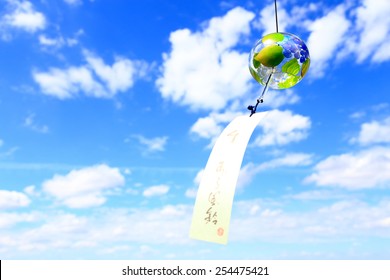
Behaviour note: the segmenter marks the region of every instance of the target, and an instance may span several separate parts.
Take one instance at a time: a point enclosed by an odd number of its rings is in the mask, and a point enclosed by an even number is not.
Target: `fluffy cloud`
[[[271,90],[268,91],[265,97],[265,101],[267,101],[262,105],[276,109],[274,108],[279,108],[285,105],[289,105],[298,103],[300,99],[299,95],[297,95],[294,91],[290,89],[286,89],[281,91]]]
[[[192,32],[186,28],[172,32],[169,39],[172,47],[171,52],[163,55],[162,75],[157,79],[156,84],[164,98],[180,104],[189,106],[193,109],[222,109],[228,101],[244,95],[250,88],[250,76],[247,69],[247,53],[240,53],[232,49],[239,43],[242,37],[250,34],[250,22],[254,18],[254,14],[239,7],[228,12],[225,16],[212,18],[204,30],[197,32]]]
[[[79,256],[84,249],[93,250],[95,254],[103,248],[112,248],[114,244],[131,244],[138,247],[137,241],[145,245],[162,244],[177,245],[189,242],[188,231],[192,207],[185,205],[165,205],[160,208],[152,209],[119,209],[97,210],[89,216],[77,215],[66,213],[50,213],[43,223],[37,224],[30,228],[26,227],[16,235],[10,231],[2,233],[0,237],[0,248],[10,256],[14,254],[27,255],[31,254],[35,258],[43,252],[49,252],[53,250],[63,249],[69,252],[74,251]],[[12,218],[20,222],[37,220],[37,218],[30,215],[5,215],[0,212],[0,227],[2,226],[1,221],[6,220],[11,222]]]
[[[9,5],[12,11],[4,16],[2,20],[3,25],[24,30],[31,33],[44,29],[46,25],[46,19],[44,15],[40,12],[36,11],[32,3],[28,1],[8,0]]]
[[[24,121],[24,126],[28,127],[29,128],[34,131],[41,133],[48,133],[49,131],[49,127],[46,125],[40,125],[36,123],[35,118],[35,114],[29,114]]]
[[[44,46],[51,46],[60,47],[66,43],[62,37],[56,38],[48,38],[48,37],[44,35],[40,35],[39,38],[39,43]]]
[[[284,145],[288,144],[292,142],[297,142],[302,140],[306,138],[308,134],[311,124],[310,118],[297,114],[295,114],[290,111],[270,110],[259,124],[263,131],[263,133],[255,139],[254,144],[260,146]]]
[[[37,212],[29,213],[18,213],[4,212],[4,211],[0,213],[0,229],[9,228],[14,226],[18,224],[19,223],[34,222],[40,220],[40,219],[42,215]],[[1,242],[0,240],[0,249],[1,247]]]
[[[351,25],[350,21],[346,18],[345,13],[346,8],[342,5],[339,5],[338,7],[321,18],[315,20],[310,24],[308,29],[311,33],[308,39],[307,44],[310,51],[310,55],[312,60],[310,74],[316,77],[320,77],[324,75],[324,72],[328,65],[328,61],[333,58],[334,58],[337,53],[337,49],[343,42],[346,33]]]
[[[263,35],[264,35],[276,32],[276,25],[275,20],[273,20],[275,17],[275,12],[274,3],[271,4],[266,6],[260,11],[260,16],[258,20],[257,20],[253,23],[254,27],[263,30]],[[284,31],[289,24],[290,23],[289,19],[290,17],[282,6],[283,5],[278,5],[278,18],[284,20],[279,20],[278,22],[278,26],[280,31]]]
[[[111,97],[110,93],[105,91],[102,84],[94,80],[93,74],[88,67],[83,66],[81,67],[72,67],[65,69],[52,68],[47,72],[43,72],[33,71],[33,79],[38,83],[43,93],[61,99],[66,99],[75,97],[80,92],[84,92],[86,95],[96,97]]]
[[[19,147],[13,147],[9,148],[9,149],[5,151],[0,153],[0,158],[4,158],[11,157],[15,152],[19,150]]]
[[[254,140],[254,144],[258,146],[264,146],[285,145],[294,142],[300,141],[306,138],[311,125],[310,117],[308,117],[293,113],[287,110],[283,111],[275,109],[265,112],[265,116],[259,124],[258,126],[261,127],[262,131],[261,135]],[[199,118],[192,126],[190,129],[190,133],[204,139],[210,139],[211,141],[208,147],[211,148],[224,128],[225,124],[231,121],[242,113],[227,110],[223,113],[219,113],[211,112],[208,116]],[[285,97],[281,97],[281,99],[285,99]]]
[[[217,123],[220,121],[218,121],[220,114],[216,115],[215,113],[214,116],[210,115],[206,117],[199,118],[193,125],[190,130],[190,132],[195,134],[199,136],[200,137],[208,139],[217,137],[222,132],[223,128],[222,126]]]
[[[351,143],[357,143],[365,148],[354,152],[330,156],[317,164],[314,169],[314,173],[309,176],[305,179],[305,183],[314,183],[320,186],[334,186],[349,189],[360,189],[380,187],[390,187],[390,148],[385,145],[381,146],[377,144],[385,144],[390,143],[390,116],[380,121],[375,121],[367,122],[362,124],[358,135],[350,140]],[[377,109],[377,105],[372,109]],[[378,107],[381,109],[383,105]],[[357,115],[360,117],[361,113]]]
[[[24,207],[28,206],[31,202],[29,198],[24,194],[19,192],[13,191],[4,190],[0,190],[0,209],[4,209],[15,208]]]
[[[204,173],[204,169],[201,169],[196,175],[193,181],[194,181],[194,183],[197,187],[200,184],[202,177]]]
[[[190,188],[186,190],[185,195],[188,198],[195,198],[197,194],[197,188]]]
[[[196,187],[189,188],[186,190],[185,195],[188,198],[195,198],[197,194],[198,188],[198,187],[200,184],[204,171],[204,169],[202,169],[198,171],[193,181],[195,186]]]
[[[319,245],[324,241],[337,242],[337,239],[345,237],[352,238],[352,237],[359,238],[363,236],[378,237],[386,237],[389,233],[390,228],[388,221],[390,214],[390,206],[389,201],[385,199],[373,205],[361,201],[348,199],[349,200],[340,200],[334,203],[308,211],[302,212],[298,211],[292,212],[285,212],[276,206],[268,205],[263,201],[258,202],[254,201],[248,201],[246,206],[242,207],[244,211],[238,215],[246,215],[246,219],[233,219],[231,227],[231,241],[257,240],[268,241],[276,240],[286,242],[314,242]],[[254,206],[258,206],[257,210],[252,216],[250,213]],[[250,229],[256,225],[261,225],[262,230],[257,227]],[[244,204],[244,200],[240,203]]]
[[[61,35],[57,35],[56,37],[48,37],[47,35],[43,34],[39,35],[38,39],[40,44],[43,48],[44,49],[57,49],[61,48],[65,46],[71,47],[77,45],[79,41],[79,37],[84,34],[84,30],[83,29],[79,29],[73,36],[74,37],[66,37],[66,38]]]
[[[329,65],[330,60],[337,61],[355,56],[358,64],[366,60],[379,63],[390,60],[390,19],[388,15],[390,12],[390,2],[386,0],[363,0],[361,1],[348,1],[333,8],[327,7],[322,3],[313,3],[291,7],[288,13],[283,7],[283,3],[278,7],[279,21],[279,29],[283,31],[288,27],[294,27],[298,23],[300,28],[306,29],[310,33],[307,42],[312,60],[310,74],[313,78],[319,78],[323,76],[326,69]],[[275,32],[275,22],[268,19],[274,18],[274,6],[271,4],[266,6],[261,10],[259,19],[254,21],[254,27],[263,30],[265,34]],[[321,10],[324,12],[323,16],[318,17],[316,12],[315,17],[311,13]]]
[[[241,113],[230,111],[226,111],[223,113],[219,113],[211,112],[208,116],[199,118],[192,126],[190,129],[190,133],[198,137],[211,140],[209,147],[211,147],[215,142],[217,138],[221,133],[224,128],[223,125],[233,120],[237,116],[241,115]]]
[[[64,2],[70,5],[73,5],[74,6],[82,4],[82,0],[64,0]]]
[[[343,195],[339,193],[329,190],[309,190],[311,191],[306,191],[299,193],[286,196],[289,198],[306,201],[311,200],[323,200],[338,199],[342,199],[346,197],[346,195]]]
[[[389,38],[390,32],[390,17],[388,16],[390,12],[390,2],[386,0],[363,0],[361,6],[356,9],[356,25],[360,35],[357,43],[353,49],[357,55],[360,62],[370,57],[372,61],[379,62],[385,61],[390,59],[390,42]]]
[[[386,117],[383,121],[374,121],[362,124],[361,129],[359,135],[351,140],[352,142],[356,142],[362,145],[366,145],[382,143],[390,143],[390,117]]]
[[[84,52],[85,57],[89,65],[97,76],[103,81],[107,88],[109,92],[113,94],[117,92],[122,92],[133,86],[134,78],[138,76],[144,76],[145,74],[144,64],[139,62],[135,62],[125,58],[121,57],[117,57],[114,64],[112,66],[106,65],[102,59],[87,51]]]
[[[33,71],[33,78],[39,85],[43,93],[61,99],[65,99],[75,97],[81,92],[89,96],[100,98],[110,98],[114,96],[119,92],[123,92],[132,87],[136,78],[144,77],[146,70],[146,63],[139,61],[134,61],[121,57],[116,57],[115,62],[111,66],[104,63],[101,58],[88,51],[84,51],[83,53],[88,65],[78,66],[74,66],[64,69],[54,68],[50,68],[48,72]]]
[[[314,173],[309,176],[305,179],[305,183],[314,183],[319,186],[332,186],[350,189],[359,189],[379,187],[390,187],[390,149],[386,147],[374,147],[354,153],[346,153],[344,154],[331,156],[320,162],[314,167]]]
[[[177,258],[203,259],[208,256],[232,257],[237,256],[237,250],[226,250],[212,249],[206,253],[191,250],[195,244],[209,249],[207,244],[192,240],[187,236],[191,221],[193,206],[178,204],[158,207],[151,209],[99,209],[93,210],[91,215],[85,216],[66,213],[49,213],[44,215],[49,215],[42,224],[35,223],[25,227],[17,235],[11,230],[3,230],[0,239],[0,246],[3,250],[2,254],[7,258],[16,254],[19,258],[46,256],[55,250],[67,254],[76,254],[82,258],[87,258],[104,249],[129,244],[133,247],[144,246],[158,248],[157,255],[144,257],[146,258],[164,258],[165,251],[173,249],[169,247],[164,250],[164,246],[171,245],[176,247]],[[285,205],[281,199],[271,200],[251,199],[253,200],[238,200],[233,204],[232,219],[230,230],[229,242],[246,242],[250,241],[274,242],[275,248],[280,253],[286,253],[285,244],[296,244],[315,243],[318,247],[332,245],[336,246],[346,238],[348,244],[352,249],[351,239],[364,242],[365,238],[388,237],[390,229],[390,205],[389,200],[383,199],[373,204],[353,199],[339,200],[333,203],[312,207],[308,210],[301,210],[302,205],[301,201],[290,201]],[[12,215],[5,220],[33,221],[38,217],[23,215]],[[137,250],[131,250],[126,253],[127,258],[137,258]],[[354,257],[359,258],[366,248],[362,245]],[[291,202],[299,206],[293,211],[288,211],[284,208],[291,209]],[[251,250],[253,258],[258,258],[259,250]],[[343,258],[348,255],[343,250],[335,256]],[[332,249],[328,250],[321,248],[321,252],[332,252]],[[4,220],[3,216],[0,212],[0,221]],[[282,259],[284,255],[275,255]],[[376,250],[370,252],[376,254]]]
[[[160,152],[165,150],[165,147],[167,143],[168,139],[168,137],[166,136],[151,138],[147,138],[141,135],[134,135],[133,137],[137,139],[142,146],[146,148],[146,153]],[[124,140],[127,142],[128,140],[129,139]]]
[[[307,20],[311,12],[315,12],[319,10],[321,6],[321,3],[309,3],[301,4],[288,8],[288,12],[284,7],[284,3],[280,2],[277,7],[278,11],[278,26],[279,32],[284,32],[294,26],[303,27],[308,25]],[[254,21],[253,24],[254,27],[263,31],[263,35],[276,32],[276,25],[274,20],[275,14],[274,3],[271,3],[262,9],[259,14],[259,18]]]
[[[300,153],[290,153],[282,157],[273,159],[269,161],[259,164],[249,163],[241,168],[237,184],[237,188],[242,188],[251,183],[253,179],[258,173],[271,169],[282,167],[306,166],[312,163],[312,155],[308,154]]]
[[[241,167],[237,183],[237,189],[243,188],[252,182],[256,175],[267,170],[274,169],[281,167],[306,166],[312,163],[312,154],[296,153],[289,153],[282,157],[276,158],[260,164],[255,164],[250,162],[245,165]],[[204,169],[201,169],[197,174],[194,180],[195,185],[199,186],[203,175]],[[195,197],[197,192],[197,188],[195,189],[191,188],[187,190],[185,195],[190,198]]]
[[[167,194],[169,191],[170,187],[166,185],[155,185],[157,186],[153,186],[149,187],[143,191],[143,196],[147,197],[160,196]]]
[[[63,204],[71,208],[83,208],[101,205],[105,203],[106,199],[104,195],[104,191],[115,188],[122,187],[125,181],[118,168],[112,168],[104,164],[93,166],[71,171],[66,175],[56,175],[51,179],[48,180],[43,183],[43,191],[53,196]]]
[[[358,63],[368,60],[379,63],[390,60],[390,19],[388,15],[390,12],[390,2],[386,0],[361,0],[357,6],[351,2],[342,4],[331,10],[321,18],[316,19],[305,25],[311,33],[308,40],[308,45],[312,59],[311,71],[309,72],[315,77],[319,77],[323,76],[325,70],[332,58],[343,59],[352,55],[356,57]],[[347,14],[353,16],[347,18]],[[348,40],[344,39],[348,36]]]
[[[24,192],[30,196],[38,196],[40,195],[38,191],[37,193],[36,186],[34,185],[28,185],[30,186],[26,186],[23,190]]]

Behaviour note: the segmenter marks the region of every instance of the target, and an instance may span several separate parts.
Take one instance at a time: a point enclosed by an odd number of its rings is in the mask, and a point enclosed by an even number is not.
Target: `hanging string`
[[[278,22],[277,7],[277,2],[278,1],[274,0],[275,17],[276,23],[276,30],[277,34],[279,32],[278,29]]]
[[[273,74],[273,71],[272,71],[269,76],[266,83],[262,93],[260,97],[257,100],[257,102],[255,106],[249,105],[247,109],[251,111],[250,117],[254,114],[256,113],[257,108],[259,104],[259,103],[263,103],[263,97],[268,90],[268,86],[271,78]]]
[[[255,115],[259,103],[263,103],[263,98],[266,92],[268,91],[269,83],[273,74],[275,70],[274,68],[273,70],[268,77],[267,81],[260,97],[258,98],[255,106],[251,105],[250,105],[246,108],[251,111],[250,118],[254,113]],[[277,5],[277,2],[278,1],[274,0],[275,17],[276,25],[276,30],[277,34],[279,32],[278,25]]]

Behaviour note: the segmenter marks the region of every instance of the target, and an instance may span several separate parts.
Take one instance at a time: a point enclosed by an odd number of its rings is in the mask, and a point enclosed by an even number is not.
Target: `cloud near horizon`
[[[106,201],[105,191],[112,189],[119,188],[123,186],[125,182],[125,178],[120,172],[118,168],[113,168],[103,164],[92,166],[74,170],[65,175],[55,175],[50,179],[43,182],[42,187],[43,191],[56,199],[62,204],[70,208],[85,208],[99,206],[103,205]]]

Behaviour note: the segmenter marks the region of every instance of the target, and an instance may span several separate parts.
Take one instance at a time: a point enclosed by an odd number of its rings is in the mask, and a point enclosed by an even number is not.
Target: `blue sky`
[[[390,104],[387,80],[390,69],[390,2],[386,0],[314,1],[279,1],[279,29],[299,36],[308,44],[312,62],[308,74],[295,88],[281,91],[270,90],[261,109],[270,111],[254,132],[244,158],[233,206],[229,243],[225,246],[190,239],[188,235],[197,187],[213,143],[226,125],[238,115],[249,113],[245,107],[254,103],[263,88],[251,78],[247,64],[249,52],[256,41],[264,35],[275,31],[273,1],[162,1],[48,0],[34,1],[0,0],[0,255],[2,259],[384,259],[390,258]]]

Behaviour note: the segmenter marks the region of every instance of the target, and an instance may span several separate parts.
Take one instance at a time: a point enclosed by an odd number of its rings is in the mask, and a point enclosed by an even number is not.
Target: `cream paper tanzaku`
[[[190,231],[190,237],[196,239],[223,244],[227,244],[232,206],[237,181],[243,158],[249,140],[255,128],[259,122],[267,113],[262,111],[251,116],[247,115],[237,117],[226,127],[217,140],[210,155],[201,179],[195,203]]]

